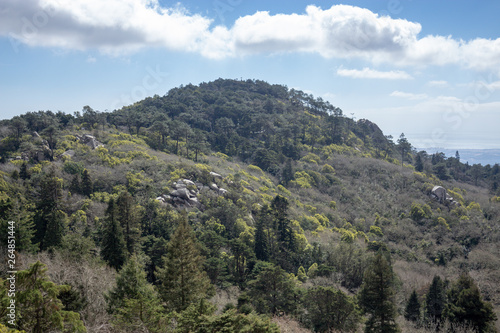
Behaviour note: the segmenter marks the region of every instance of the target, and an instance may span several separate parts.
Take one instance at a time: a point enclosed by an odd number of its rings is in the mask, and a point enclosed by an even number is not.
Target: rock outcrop
[[[448,204],[454,206],[459,206],[460,204],[459,202],[455,201],[453,197],[450,196],[444,187],[440,186],[434,186],[434,187],[431,191],[431,197],[443,204]]]
[[[216,183],[211,183],[207,186],[199,182],[194,182],[188,179],[180,179],[172,183],[172,189],[169,194],[163,194],[157,197],[156,200],[179,207],[196,207],[203,210],[203,205],[199,201],[197,196],[204,191],[211,191],[218,195],[223,196],[229,192],[225,189],[219,187]]]
[[[104,144],[100,142],[93,136],[88,134],[85,134],[81,136],[80,135],[76,135],[76,138],[82,143],[88,146],[92,149],[95,149],[101,146],[104,146]]]

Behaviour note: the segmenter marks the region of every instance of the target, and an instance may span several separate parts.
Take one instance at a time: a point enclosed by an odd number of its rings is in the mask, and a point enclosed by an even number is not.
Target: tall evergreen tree
[[[42,177],[40,188],[40,198],[37,204],[37,208],[34,220],[36,229],[35,239],[40,245],[40,249],[44,250],[50,247],[56,247],[61,244],[67,217],[67,216],[62,209],[62,186],[63,180],[57,177],[56,176],[54,170],[51,170]]]
[[[84,169],[82,174],[82,178],[80,186],[81,192],[83,195],[88,196],[93,193],[93,183],[91,178],[87,169]]]
[[[281,268],[272,264],[268,264],[257,275],[255,279],[249,282],[249,290],[248,292],[254,305],[258,312],[263,313],[277,314],[281,312],[292,314],[296,311],[298,303],[298,297],[295,280],[290,278],[288,274]]]
[[[116,278],[116,286],[105,296],[108,304],[108,312],[115,315],[117,323],[123,326],[128,326],[137,325],[142,326],[155,317],[161,308],[158,296],[152,285],[147,282],[146,274],[141,264],[141,260],[134,254],[121,269]],[[129,314],[128,318],[124,318],[123,313]]]
[[[129,254],[134,253],[139,240],[140,233],[140,229],[137,216],[137,212],[133,198],[128,191],[123,191],[119,196],[116,201],[117,211],[117,218],[122,228],[127,250]]]
[[[414,322],[418,322],[420,319],[420,310],[421,306],[419,301],[418,296],[415,290],[413,290],[407,303],[405,310],[404,316],[406,320]]]
[[[269,258],[268,246],[265,228],[265,224],[264,217],[260,216],[257,219],[256,224],[255,236],[254,247],[256,258],[259,260],[267,261]],[[261,215],[262,212],[259,212],[259,215]]]
[[[110,266],[116,269],[120,269],[126,260],[126,246],[122,229],[117,218],[117,207],[113,198],[111,198],[108,204],[108,207],[106,211],[106,217],[101,246],[101,256]]]
[[[315,287],[308,290],[304,301],[307,312],[306,317],[309,324],[313,327],[315,332],[330,332],[336,330],[343,332],[355,332],[359,324],[361,318],[358,307],[353,299],[340,290],[332,287]]]
[[[63,305],[61,301],[58,297],[61,292],[71,289],[66,285],[57,285],[48,279],[46,266],[38,261],[30,266],[27,270],[19,271],[16,277],[16,295],[17,325],[19,329],[35,333],[40,333],[49,332],[55,330],[67,332],[87,332],[83,324],[78,313],[63,310]]]
[[[275,226],[277,234],[277,238],[279,247],[279,253],[277,259],[280,265],[284,268],[290,270],[294,267],[294,255],[297,247],[294,229],[293,231],[291,222],[287,215],[288,206],[289,204],[287,199],[281,195],[277,195],[274,199],[271,204],[275,219]]]
[[[397,313],[394,299],[395,293],[394,286],[394,274],[390,263],[385,257],[382,251],[379,251],[372,260],[364,275],[364,282],[359,293],[359,302],[365,312],[369,314],[369,318],[366,324],[365,332],[370,333],[385,333],[398,332],[399,330],[396,321]]]
[[[443,311],[446,303],[446,299],[445,284],[443,280],[438,276],[434,276],[428,292],[426,296],[426,303],[425,312],[427,321],[436,322],[440,322],[441,320]]]
[[[470,275],[466,274],[462,274],[457,281],[453,283],[448,293],[448,298],[449,302],[446,305],[443,312],[447,319],[453,323],[465,323],[473,326],[476,332],[480,333],[487,332],[489,327],[497,318],[494,312],[491,304],[482,300],[482,297],[479,289]]]
[[[159,291],[161,296],[169,308],[177,311],[181,311],[187,308],[190,304],[206,297],[210,287],[210,281],[206,273],[202,270],[204,258],[200,254],[199,245],[193,232],[187,221],[187,216],[184,215],[181,220],[168,245],[167,253],[163,258],[163,267],[157,270],[157,278],[159,281]]]

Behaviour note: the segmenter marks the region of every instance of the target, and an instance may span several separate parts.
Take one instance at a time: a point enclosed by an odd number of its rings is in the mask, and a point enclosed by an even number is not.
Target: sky
[[[474,1],[458,0],[309,1],[215,0],[21,0],[0,0],[0,119],[6,119],[29,111],[48,110],[72,113],[88,105],[98,111],[110,111],[156,94],[163,96],[172,88],[191,83],[196,84],[221,78],[238,79],[257,79],[298,89],[322,98],[341,108],[346,116],[356,119],[368,119],[378,124],[385,134],[397,139],[402,132],[417,148],[480,149],[500,148],[500,19],[500,2],[495,0]]]

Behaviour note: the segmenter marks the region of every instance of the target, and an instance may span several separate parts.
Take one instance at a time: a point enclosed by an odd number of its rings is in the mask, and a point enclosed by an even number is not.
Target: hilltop
[[[213,82],[182,86],[171,90],[164,96],[154,96],[110,113],[99,112],[88,106],[73,115],[56,112],[31,112],[0,123],[0,173],[1,227],[7,229],[9,220],[17,223],[17,250],[21,259],[20,270],[40,258],[48,267],[48,275],[56,284],[70,284],[81,306],[72,308],[84,321],[88,330],[94,332],[103,324],[125,325],[123,317],[106,310],[105,293],[123,282],[113,268],[129,267],[138,256],[146,285],[167,305],[160,275],[169,251],[173,252],[174,231],[186,218],[199,243],[201,269],[210,281],[212,302],[218,306],[217,312],[204,314],[214,322],[224,319],[222,312],[274,329],[267,316],[273,316],[279,325],[299,325],[320,331],[317,318],[309,317],[315,311],[307,301],[319,287],[340,289],[350,304],[356,304],[372,259],[376,253],[386,253],[396,276],[394,304],[402,315],[414,289],[424,302],[434,276],[441,276],[451,286],[465,270],[479,287],[483,299],[491,303],[498,314],[500,307],[500,227],[499,166],[468,165],[453,157],[416,151],[403,135],[396,140],[385,136],[377,125],[365,119],[356,121],[344,116],[343,110],[321,99],[287,87],[256,80],[239,81],[219,79]],[[291,298],[271,304],[265,286],[272,272],[278,274]],[[124,248],[114,247],[111,256],[106,255],[115,202],[118,207],[117,227],[123,235]],[[361,326],[360,314],[352,310],[353,327],[343,327],[348,331]],[[450,199],[436,200],[436,186],[445,189]],[[409,329],[412,325],[400,316],[399,325]],[[99,276],[99,283],[92,285],[85,280]],[[182,312],[188,319],[194,312]],[[288,314],[288,323],[279,316]],[[1,244],[8,244],[5,235]]]

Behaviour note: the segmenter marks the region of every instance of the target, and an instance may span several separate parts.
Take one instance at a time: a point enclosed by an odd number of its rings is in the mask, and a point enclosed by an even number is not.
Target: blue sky
[[[346,115],[357,119],[366,118],[377,123],[385,133],[398,137],[403,131],[414,146],[452,148],[500,148],[500,20],[500,2],[396,0],[372,1],[310,1],[188,0],[179,2],[166,0],[0,0],[0,112],[3,119],[29,111],[48,110],[72,113],[87,105],[101,111],[112,110],[155,94],[163,95],[170,89],[182,84],[206,82],[219,78],[259,79],[302,90],[328,100],[342,109]]]

